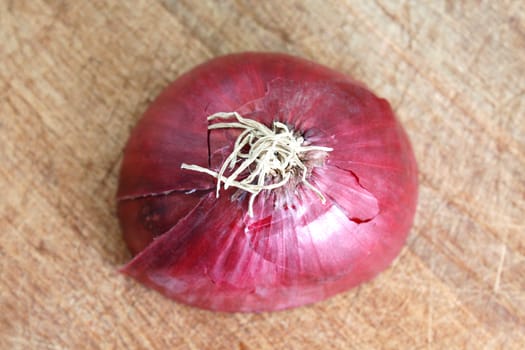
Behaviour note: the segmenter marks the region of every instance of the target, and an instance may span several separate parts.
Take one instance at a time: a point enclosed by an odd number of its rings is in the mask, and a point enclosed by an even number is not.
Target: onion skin
[[[369,280],[385,269],[400,252],[412,224],[417,202],[417,167],[409,140],[386,100],[377,97],[365,87],[342,74],[312,62],[288,55],[271,53],[241,53],[213,59],[184,74],[164,90],[148,109],[133,131],[125,149],[117,193],[119,218],[125,240],[134,257],[121,271],[176,301],[211,310],[234,312],[268,311],[285,309],[320,301]],[[246,198],[231,199],[236,189],[221,190],[219,198],[215,196],[215,180],[208,175],[180,169],[182,162],[217,169],[230,151],[235,132],[212,132],[208,135],[206,117],[215,113],[233,111],[270,125],[276,119],[302,132],[306,139],[317,145],[333,148],[322,166],[313,168],[309,180],[327,196],[327,203],[323,205],[311,190],[301,185],[259,195],[254,204],[255,217],[249,217]]]

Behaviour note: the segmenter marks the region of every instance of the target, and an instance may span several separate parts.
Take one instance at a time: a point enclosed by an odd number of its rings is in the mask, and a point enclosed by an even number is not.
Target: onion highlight
[[[270,53],[243,53],[216,58],[195,68],[172,83],[151,105],[132,133],[126,147],[119,180],[118,213],[125,240],[134,257],[121,271],[177,301],[207,309],[223,311],[266,311],[284,309],[319,301],[369,280],[387,267],[400,251],[412,224],[417,198],[417,167],[408,138],[386,101],[377,97],[362,85],[339,73],[309,61],[287,55]]]

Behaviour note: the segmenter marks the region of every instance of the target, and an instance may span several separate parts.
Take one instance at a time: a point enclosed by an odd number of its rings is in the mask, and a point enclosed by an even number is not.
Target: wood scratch
[[[408,49],[412,50],[412,45],[413,37],[415,36],[414,33],[411,18],[411,10],[410,6],[409,1],[405,1],[403,5],[403,7],[405,15],[406,23],[407,23],[406,28],[408,35]]]
[[[427,327],[427,348],[430,350],[432,349],[433,335],[433,307],[432,300],[430,300],[429,303],[429,307]]]
[[[488,34],[488,35],[484,37],[481,43],[472,56],[472,58],[466,67],[466,71],[471,71],[472,67],[476,64],[477,64],[480,59],[482,56],[482,54],[488,45],[491,40],[491,34]]]
[[[494,294],[498,292],[500,287],[501,278],[504,262],[505,257],[507,248],[506,244],[502,244],[500,259],[497,270],[496,275],[496,277],[493,290],[494,290]]]
[[[433,336],[433,287],[429,285],[428,308],[427,333],[427,349],[432,350]],[[432,272],[434,273],[435,269],[435,259],[431,257],[430,267]],[[431,238],[434,243],[434,233]]]

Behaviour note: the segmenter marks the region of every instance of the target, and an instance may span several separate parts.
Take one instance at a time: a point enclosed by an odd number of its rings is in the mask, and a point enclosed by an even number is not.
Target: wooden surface
[[[0,349],[390,349],[525,349],[525,41],[525,6],[523,1],[260,1],[143,0],[139,1],[16,1],[0,0]],[[218,314],[179,305],[115,272],[129,258],[115,218],[114,198],[120,161],[127,136],[151,100],[166,84],[197,63],[217,55],[242,50],[277,50],[313,59],[356,77],[390,100],[411,137],[420,166],[420,201],[415,224],[407,245],[392,267],[372,282],[314,306],[270,314]]]

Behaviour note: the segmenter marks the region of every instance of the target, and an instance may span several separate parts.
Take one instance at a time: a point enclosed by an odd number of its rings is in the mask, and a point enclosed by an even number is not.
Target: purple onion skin
[[[134,257],[121,271],[178,302],[212,310],[234,312],[272,311],[300,306],[322,300],[367,281],[389,266],[403,246],[413,221],[417,199],[417,168],[410,142],[386,100],[377,97],[363,85],[342,74],[307,60],[276,53],[242,53],[215,58],[184,74],[164,90],[148,109],[133,131],[125,149],[118,189],[118,214],[125,240]],[[181,169],[182,162],[217,169],[231,150],[233,135],[228,130],[208,132],[206,117],[215,112],[234,112],[269,125],[276,120],[286,123],[316,145],[333,148],[322,165],[312,168],[309,181],[328,198],[324,205],[314,192],[301,184],[260,194],[255,201],[253,218],[248,215],[247,196],[231,199],[237,189],[221,190],[219,198],[215,196],[215,179],[205,174]]]

